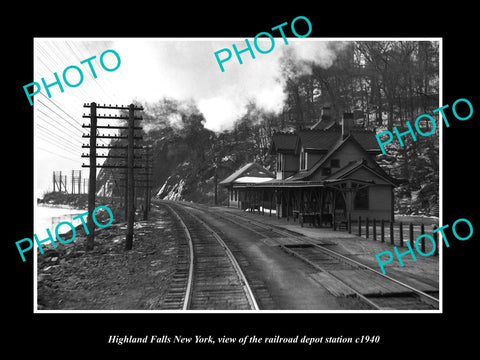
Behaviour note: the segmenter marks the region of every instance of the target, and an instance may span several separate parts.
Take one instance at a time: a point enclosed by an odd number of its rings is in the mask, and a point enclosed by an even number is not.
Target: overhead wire
[[[69,121],[66,118],[65,120],[71,125],[76,128],[77,125],[80,125],[74,117],[66,112],[65,110],[60,107],[43,93],[41,93],[44,97],[50,101],[50,103],[57,107],[60,110],[66,115],[72,119],[75,123],[73,124]],[[48,106],[47,105],[40,101],[38,102],[44,106]],[[59,117],[61,116],[59,114],[55,112]],[[53,111],[52,109],[51,111]]]
[[[35,103],[36,108],[42,116],[36,116],[39,130],[38,136],[44,141],[72,154],[80,149],[74,149],[72,142],[84,145],[83,138],[76,138],[75,132],[84,133],[79,122],[74,114],[78,113],[81,109],[72,109],[74,102],[80,104],[91,101],[92,93],[99,95],[98,103],[114,103],[118,101],[116,89],[109,77],[105,76],[101,81],[95,81],[90,70],[85,70],[84,79],[86,86],[81,86],[69,95],[75,100],[60,106],[43,92],[39,92],[47,101],[42,98]],[[43,40],[36,42],[36,53],[35,61],[37,61],[36,76],[40,74],[45,75],[56,73],[60,74],[67,66],[80,64],[82,60],[95,56],[98,63],[92,62],[98,78],[100,75],[99,57],[104,50],[99,49],[104,45],[110,47],[110,41],[63,40]],[[109,145],[111,140],[105,139],[98,139],[98,144]],[[46,82],[53,83],[52,74],[50,76]],[[59,131],[51,131],[52,127]],[[53,124],[59,125],[62,129]]]
[[[68,160],[72,160],[77,161],[80,159],[74,159],[76,158],[66,156],[52,151],[46,149],[40,146],[38,146],[37,149],[48,152],[56,156],[64,158]]]
[[[44,140],[57,147],[61,149],[69,152],[74,155],[78,155],[80,153],[78,153],[81,148],[75,148],[74,146],[67,143],[57,137],[56,137],[50,133],[46,132],[45,134],[42,130],[44,129],[38,129],[40,130],[38,134],[37,135]]]
[[[38,47],[39,53],[51,63],[59,66],[63,69],[75,62],[79,63],[83,60],[90,57],[90,52],[87,48],[84,41],[76,41],[68,40],[63,43],[66,50],[61,49],[58,44],[49,42],[43,43],[43,47],[39,45]],[[101,81],[90,82],[92,81],[89,77],[85,76],[85,81],[88,81],[92,87],[104,94],[104,98],[103,101],[98,101],[105,103],[110,102],[110,103],[115,101],[111,94],[114,87],[110,85],[108,92],[103,83],[108,80],[108,75]],[[84,100],[92,95],[87,93],[85,87],[79,87],[76,91],[76,95],[71,95],[76,98],[80,98],[80,95]],[[55,59],[50,55],[53,53],[62,53],[62,58],[66,59],[64,64],[59,64],[58,57]],[[68,52],[73,53],[75,60],[69,60],[63,55]],[[38,60],[45,65],[45,66],[50,72],[54,72],[44,63],[42,56]],[[100,67],[97,64],[96,73],[99,74]],[[80,57],[79,57],[78,53],[83,53],[89,53]],[[81,46],[88,51],[80,51]],[[70,49],[70,52],[66,49]]]
[[[69,146],[73,147],[76,145],[80,146],[83,144],[82,143],[80,139],[70,139],[66,138],[57,132],[53,131],[51,131],[51,129],[46,127],[41,124],[36,124],[37,130],[42,130],[46,133],[53,137],[57,138],[59,141],[63,141],[65,143]],[[53,126],[55,125],[50,125]]]
[[[78,154],[72,153],[74,152],[64,148],[62,148],[61,151],[58,151],[58,144],[53,143],[50,139],[42,137],[44,136],[40,134],[39,139],[41,139],[41,145],[37,145],[36,150],[37,151],[42,151],[38,149],[51,150],[49,150],[51,153],[61,155],[67,156],[73,161],[77,163],[79,163],[82,161],[82,157]],[[48,146],[51,145],[53,146]]]
[[[71,141],[77,141],[81,144],[83,144],[81,140],[75,137],[76,136],[70,129],[66,127],[63,123],[69,124],[73,129],[77,130],[81,134],[85,133],[77,126],[81,126],[78,122],[73,123],[47,105],[47,104],[39,100],[38,99],[38,103],[42,106],[37,106],[37,110],[44,115],[67,130],[70,131],[70,135],[75,135]],[[75,119],[63,109],[58,106],[58,105],[45,95],[46,94],[41,93],[41,94],[66,115],[75,121]],[[52,112],[61,119],[66,121],[60,122],[42,110],[43,107],[47,109]],[[63,132],[63,130],[52,124],[44,118],[37,117],[47,123],[51,126]]]
[[[51,117],[40,109],[38,109],[39,112],[47,117],[63,128],[65,130],[63,130],[52,124],[51,124],[43,118],[38,117],[40,118],[38,119],[42,119],[42,121],[47,123],[51,126],[52,126],[58,130],[63,132],[68,131],[69,133],[70,136],[71,134],[74,138],[79,135],[74,133],[73,132],[70,128],[68,128],[60,122],[57,120]],[[82,134],[84,133],[82,132],[81,132]]]
[[[81,46],[85,51],[82,52],[87,54],[93,53],[91,49],[86,46],[92,42],[78,41],[68,41],[66,44],[78,58],[78,53],[82,53]],[[107,92],[103,84],[104,80],[108,80],[108,76],[100,82],[96,81],[92,84],[93,87],[101,90],[109,99],[111,104],[112,100],[111,93]],[[97,139],[101,144],[108,145],[110,141],[103,139]],[[110,88],[113,89],[113,87]]]
[[[43,116],[37,116],[40,121],[36,122],[36,126],[41,126],[46,130],[64,140],[68,143],[71,144],[76,143],[80,145],[82,144],[82,141],[79,135],[77,138],[77,135],[71,136],[61,129],[54,124],[53,124],[42,115]],[[54,130],[53,129],[59,130],[59,132]],[[47,116],[49,119],[53,119],[51,118]]]

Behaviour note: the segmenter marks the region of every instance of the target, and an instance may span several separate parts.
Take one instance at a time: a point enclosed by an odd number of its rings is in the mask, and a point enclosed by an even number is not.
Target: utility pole
[[[146,185],[144,189],[144,215],[143,220],[147,220],[148,218],[148,214],[150,210],[151,185],[151,167],[152,169],[150,162],[151,152],[151,146],[147,146],[145,155],[145,159],[146,177],[147,175],[146,181]]]
[[[96,148],[97,126],[97,116],[96,112],[97,108],[95,101],[90,104],[90,152],[89,156],[90,162],[89,169],[90,167],[89,177],[88,200],[88,207],[87,226],[89,233],[87,236],[86,251],[93,250],[94,244],[94,237],[95,225],[93,221],[92,215],[95,208],[96,179]],[[88,107],[86,104],[84,107]]]
[[[134,177],[134,111],[135,109],[133,103],[129,107],[128,130],[128,137],[127,160],[127,197],[128,201],[127,220],[127,231],[125,247],[126,250],[131,250],[133,245],[133,228],[135,215],[134,192],[135,190]]]
[[[135,110],[143,110],[143,108],[132,105],[127,106],[95,105],[95,112],[91,111],[91,115],[83,117],[89,117],[93,120],[93,113],[95,116],[95,130],[93,130],[93,122],[89,125],[81,125],[85,128],[91,128],[91,135],[86,137],[90,137],[90,146],[81,146],[90,148],[90,155],[86,155],[82,154],[82,157],[90,157],[90,166],[82,165],[82,167],[90,167],[90,174],[92,177],[92,168],[95,169],[94,176],[96,179],[96,168],[112,168],[127,169],[127,174],[126,181],[127,181],[125,201],[125,209],[127,224],[127,229],[125,245],[125,250],[131,250],[133,245],[133,232],[135,217],[134,186],[135,188],[134,173],[134,169],[141,166],[135,166],[134,161],[136,157],[134,151],[136,149],[143,149],[143,147],[136,146],[134,140],[141,139],[141,136],[135,136],[134,130],[140,130],[143,128],[135,126],[135,120],[142,120],[142,118],[134,115]],[[96,109],[105,109],[126,110],[130,111],[128,117],[113,115],[96,115]],[[96,123],[96,119],[127,120],[128,126],[101,126]],[[95,140],[99,138],[110,139],[123,139],[127,140],[127,146],[119,145],[97,145]],[[126,164],[112,165],[105,165],[96,164],[96,158],[117,158],[126,160]],[[96,149],[127,149],[127,155],[96,155]],[[127,130],[127,136],[96,134],[97,129],[123,129]],[[89,217],[94,208],[90,209],[90,194],[92,193],[94,198],[96,189],[91,190],[91,184],[89,190]],[[91,138],[95,138],[94,142]],[[93,239],[92,241],[92,249],[93,247]],[[92,158],[95,159],[92,163]]]

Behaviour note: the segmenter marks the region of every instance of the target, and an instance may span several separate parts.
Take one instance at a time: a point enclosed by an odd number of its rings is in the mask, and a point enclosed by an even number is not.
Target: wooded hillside
[[[153,103],[140,103],[144,108],[143,134],[145,141],[153,146],[153,193],[162,198],[178,199],[206,203],[223,203],[227,200],[221,190],[216,191],[217,183],[247,162],[255,161],[272,170],[274,160],[268,153],[271,136],[275,131],[292,131],[314,125],[320,118],[323,107],[330,107],[333,118],[340,119],[343,112],[353,112],[356,124],[379,132],[397,126],[400,130],[408,120],[413,125],[416,117],[437,108],[439,103],[439,54],[438,43],[427,41],[359,41],[343,43],[333,64],[327,68],[315,64],[298,61],[287,52],[282,59],[281,72],[277,75],[284,85],[286,97],[283,107],[276,112],[268,112],[259,107],[253,99],[248,105],[245,114],[236,121],[232,129],[217,133],[204,128],[205,119],[195,103],[165,98]],[[396,190],[396,210],[405,214],[423,214],[438,215],[439,155],[438,126],[437,132],[431,136],[419,138],[416,142],[405,140],[405,146],[401,147],[396,143],[389,146],[387,155],[379,155],[377,161],[391,176],[404,181]],[[112,169],[100,172],[98,186],[117,176]]]

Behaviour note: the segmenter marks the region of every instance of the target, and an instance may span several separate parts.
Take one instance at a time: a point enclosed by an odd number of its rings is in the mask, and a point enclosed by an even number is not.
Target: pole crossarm
[[[106,125],[108,126],[101,126],[97,125],[97,129],[128,129],[128,127],[122,126],[112,126],[108,124]],[[92,127],[88,124],[82,124],[82,127],[85,128],[90,128]],[[137,130],[142,130],[142,127],[135,126],[134,129]]]
[[[129,120],[129,117],[122,116],[102,115],[97,115],[97,119],[102,119],[121,120]],[[84,114],[83,113],[82,118],[91,118],[92,115],[90,114]],[[143,120],[143,118],[141,117],[134,117],[133,120]]]
[[[110,135],[106,135],[102,134],[104,135],[96,135],[96,138],[116,139],[129,139],[129,136],[124,136]],[[92,135],[86,134],[82,134],[82,138],[90,138],[91,136]],[[134,136],[133,139],[138,140],[144,139],[140,136]]]
[[[133,110],[139,110],[143,111],[144,110],[142,106],[138,107],[131,105],[130,106],[114,105],[108,104],[110,105],[102,104],[104,105],[97,104],[96,106],[97,108],[106,109],[128,110],[131,108],[133,108]],[[85,103],[82,107],[89,108],[91,104]]]
[[[143,140],[142,136],[135,134],[135,130],[142,130],[141,126],[135,126],[135,120],[143,120],[142,116],[136,116],[134,111],[142,111],[143,107],[136,106],[132,104],[128,106],[107,104],[100,105],[93,102],[90,104],[86,103],[82,106],[90,109],[90,114],[83,114],[83,118],[90,118],[90,124],[82,124],[82,128],[90,129],[90,134],[82,134],[82,138],[90,138],[89,144],[82,144],[82,148],[89,148],[89,154],[82,153],[81,157],[90,159],[89,164],[82,164],[82,168],[90,168],[89,203],[89,214],[91,214],[95,205],[96,185],[97,168],[104,169],[125,169],[121,179],[114,179],[115,187],[125,188],[124,206],[127,225],[127,231],[125,241],[125,250],[131,250],[133,245],[133,237],[135,217],[135,204],[136,200],[135,189],[145,188],[144,197],[144,220],[146,220],[150,206],[150,192],[151,186],[150,171],[152,167],[151,160],[151,152],[152,146],[141,146],[135,143],[135,140]],[[97,139],[105,139],[126,140],[127,145],[97,145]],[[97,125],[97,119],[124,120],[127,126],[113,126],[109,124],[103,125]],[[97,109],[128,110],[128,115],[97,114]],[[91,215],[88,220],[91,235],[87,239],[87,250],[93,249],[94,239]],[[124,130],[121,135],[97,134],[98,129]],[[121,154],[97,154],[97,149],[122,149]],[[96,162],[96,158],[115,159],[121,159],[120,161],[102,165]],[[149,176],[145,179],[143,175]]]
[[[98,168],[114,168],[127,169],[130,167],[127,165],[103,165],[97,164],[93,167]],[[91,168],[91,166],[89,165],[82,164],[82,168]],[[133,169],[141,169],[144,167],[138,166],[133,166]]]
[[[95,148],[100,149],[128,149],[128,146],[116,145],[98,145],[98,143],[95,147]],[[135,149],[142,150],[145,148],[141,146],[134,146],[133,148]],[[88,145],[84,144],[83,146],[82,144],[82,148],[90,148],[90,145]]]

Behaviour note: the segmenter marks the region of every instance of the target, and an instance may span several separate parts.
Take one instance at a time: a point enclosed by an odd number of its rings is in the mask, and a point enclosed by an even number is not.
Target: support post
[[[385,240],[384,222],[384,219],[382,219],[381,222],[381,242],[384,242]]]
[[[290,204],[290,191],[291,190],[287,189],[287,205],[286,203],[287,207],[287,223],[289,220]]]
[[[147,175],[146,174],[147,177],[146,186],[144,190],[144,209],[143,220],[147,220],[148,218],[149,206],[150,196],[149,192],[150,188],[150,166],[149,168],[150,155],[149,148],[147,148],[146,151],[145,156],[145,160],[146,164],[145,164]]]
[[[351,234],[351,212],[348,212],[348,219],[347,217],[348,221],[347,227],[348,229],[348,233]]]
[[[401,221],[399,224],[399,237],[400,245],[402,248],[404,244],[403,243],[403,224]]]
[[[333,198],[332,199],[332,213],[333,229],[335,232],[336,228],[336,193],[334,189],[331,193]]]
[[[269,213],[269,217],[271,217],[273,204],[273,200],[274,192],[272,191],[270,195]]]
[[[369,238],[369,219],[370,218],[366,217],[366,238]]]
[[[410,223],[409,226],[410,239],[409,239],[411,247],[415,246],[414,245],[414,234],[413,223]]]
[[[262,188],[261,192],[262,200],[261,199],[262,209],[262,215],[264,215],[264,199],[265,193],[264,195],[264,191]]]
[[[421,250],[424,254],[425,252],[425,239],[423,236],[421,239]],[[421,234],[423,235],[425,232],[424,228],[424,224],[422,222],[421,227]]]
[[[391,220],[390,222],[390,241],[391,245],[394,245],[394,224]]]

